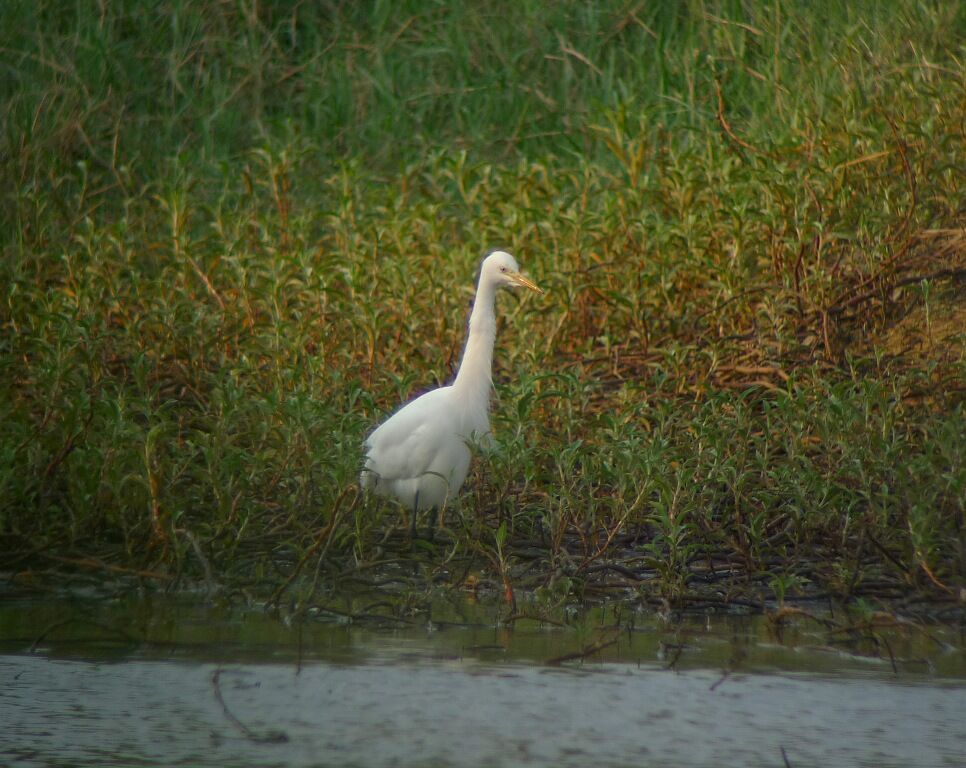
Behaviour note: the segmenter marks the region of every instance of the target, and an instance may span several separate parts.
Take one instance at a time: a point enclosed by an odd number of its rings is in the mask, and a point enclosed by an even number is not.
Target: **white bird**
[[[401,407],[371,433],[364,443],[366,457],[360,480],[361,486],[383,496],[394,497],[412,512],[411,531],[415,534],[416,516],[421,509],[441,510],[460,490],[468,473],[471,457],[470,444],[488,438],[492,359],[496,332],[495,299],[497,288],[521,286],[542,294],[540,287],[521,274],[514,256],[502,251],[494,251],[482,261],[476,295],[469,321],[468,336],[459,369],[452,384],[429,391]]]

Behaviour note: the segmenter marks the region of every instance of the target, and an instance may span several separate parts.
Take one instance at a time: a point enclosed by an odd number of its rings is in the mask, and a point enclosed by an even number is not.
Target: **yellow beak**
[[[514,283],[540,294],[544,294],[544,291],[528,278],[517,272],[511,272],[507,275]]]

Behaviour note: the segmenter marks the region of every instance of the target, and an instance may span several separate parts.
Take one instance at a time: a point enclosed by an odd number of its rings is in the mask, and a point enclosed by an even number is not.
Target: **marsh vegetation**
[[[879,611],[959,617],[966,585],[966,357],[965,6],[944,2],[432,3],[193,2],[78,4],[42,0],[3,5],[0,50],[2,104],[0,230],[0,568],[23,584],[80,574],[141,579],[168,587],[204,583],[308,610],[349,584],[392,584],[398,612],[432,584],[526,599],[548,613],[573,600],[612,597],[662,606],[791,606],[802,599],[854,605],[871,621]],[[356,486],[364,434],[401,401],[451,379],[461,349],[474,269],[484,251],[507,248],[548,294],[501,300],[493,446],[482,453],[435,543],[411,543],[397,509],[361,499]]]

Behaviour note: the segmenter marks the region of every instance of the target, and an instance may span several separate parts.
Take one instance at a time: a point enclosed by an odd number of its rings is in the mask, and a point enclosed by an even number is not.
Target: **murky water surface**
[[[0,592],[0,765],[18,766],[796,766],[966,766],[966,661],[962,637],[952,629],[891,629],[846,636],[805,619],[779,635],[762,619],[732,617],[663,619],[652,614],[620,615],[623,632],[608,629],[616,617],[609,611],[592,612],[565,629],[522,619],[511,629],[498,623],[494,611],[455,596],[430,614],[413,613],[411,624],[386,625],[377,606],[355,614],[369,620],[342,624],[312,620],[294,627],[256,610],[220,606],[202,598],[43,597]],[[547,663],[609,642],[598,654],[556,663]]]

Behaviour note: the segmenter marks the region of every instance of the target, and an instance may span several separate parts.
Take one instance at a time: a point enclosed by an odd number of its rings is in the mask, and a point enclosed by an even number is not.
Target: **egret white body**
[[[541,293],[535,284],[521,274],[513,255],[497,250],[483,260],[475,299],[470,317],[467,341],[457,375],[452,384],[428,392],[403,406],[373,431],[364,444],[366,454],[360,484],[380,495],[396,498],[413,513],[413,527],[416,511],[434,508],[440,509],[459,492],[468,473],[471,457],[470,445],[488,437],[492,358],[496,333],[495,302],[496,290],[502,287],[522,286]]]

